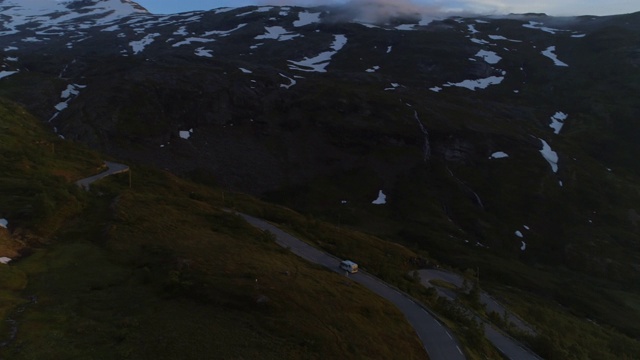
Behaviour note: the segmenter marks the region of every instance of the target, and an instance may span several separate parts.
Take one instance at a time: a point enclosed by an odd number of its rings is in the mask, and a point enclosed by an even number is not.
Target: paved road
[[[358,273],[349,275],[351,279],[361,284],[396,305],[414,328],[422,342],[431,360],[456,360],[465,358],[458,344],[447,329],[442,325],[425,309],[401,293],[380,280],[362,271]],[[311,262],[319,264],[339,273],[344,273],[338,268],[340,260],[309,245],[274,226],[265,221],[243,214],[238,214],[252,225],[263,230],[268,230],[276,236],[276,242],[280,245],[288,248],[295,254]]]
[[[91,184],[96,181],[108,176],[129,171],[129,167],[125,165],[111,162],[105,162],[106,167],[107,165],[107,170],[101,173],[94,176],[79,180],[76,184],[86,190],[89,190]]]
[[[494,329],[490,324],[485,323],[484,329],[486,338],[501,352],[510,359],[517,360],[540,360],[542,359],[515,340]],[[463,279],[457,274],[445,271],[444,270],[420,270],[419,273],[422,284],[429,287],[434,286],[428,282],[433,279],[443,280],[461,288],[463,285]],[[502,315],[507,310],[487,294],[483,292],[480,300],[487,306],[487,310],[496,312]],[[436,287],[440,296],[443,296],[453,301],[458,295],[453,291],[448,289],[443,289]],[[533,330],[525,323],[516,317],[510,316],[509,320],[525,331],[529,331],[533,333]],[[479,317],[478,320],[483,321]]]
[[[486,305],[487,313],[492,311],[502,316],[506,313],[508,321],[510,322],[520,330],[535,336],[536,333],[531,326],[510,312],[486,292],[481,292],[480,298],[480,302]],[[419,273],[423,286],[434,286],[428,282],[433,279],[439,279],[451,283],[459,288],[463,288],[463,279],[460,275],[448,271],[432,269],[425,270],[420,270]],[[455,299],[458,295],[453,291],[436,287],[439,293],[450,299]]]

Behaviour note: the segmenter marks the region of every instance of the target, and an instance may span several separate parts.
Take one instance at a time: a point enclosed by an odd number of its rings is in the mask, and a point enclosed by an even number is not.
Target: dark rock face
[[[581,245],[587,241],[607,243],[615,253],[625,244],[639,242],[632,210],[640,200],[636,186],[640,170],[637,160],[640,155],[637,93],[640,89],[638,74],[639,13],[616,17],[559,19],[535,14],[502,18],[453,18],[421,25],[413,18],[397,18],[376,26],[356,23],[335,8],[254,7],[154,16],[130,1],[79,1],[56,5],[55,11],[26,12],[17,1],[4,0],[0,36],[0,94],[24,104],[66,139],[82,142],[120,158],[166,168],[179,173],[206,172],[223,185],[330,216],[339,211],[341,199],[366,209],[382,187],[389,198],[385,215],[417,233],[459,242],[482,243],[504,255],[531,261],[566,261],[569,266],[581,267],[589,257]],[[512,235],[525,224],[532,230],[526,231],[527,253],[520,253],[520,239]],[[589,230],[596,225],[601,233],[617,228],[614,239]],[[557,259],[538,256],[556,248]],[[614,261],[615,274],[625,267]],[[543,139],[551,149],[541,148]]]

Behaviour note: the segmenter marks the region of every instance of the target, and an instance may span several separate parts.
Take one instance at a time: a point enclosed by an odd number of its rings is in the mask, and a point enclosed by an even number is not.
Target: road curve
[[[536,335],[535,331],[532,327],[517,316],[509,311],[486,292],[482,291],[480,295],[480,302],[485,304],[487,312],[493,311],[500,315],[507,314],[507,320],[515,326],[521,331],[529,334],[530,335]],[[432,269],[425,269],[419,271],[420,278],[423,285],[427,287],[432,286],[429,281],[434,279],[446,281],[454,285],[459,288],[463,288],[464,282],[463,277],[458,274],[444,270]],[[445,292],[449,298],[454,299],[458,296],[452,291],[446,291],[446,289],[435,287],[438,292]]]
[[[404,294],[373,276],[361,271],[355,274],[350,274],[349,277],[397,306],[414,328],[422,342],[431,360],[459,360],[466,359],[458,344],[449,331],[441,324],[427,311]],[[265,221],[254,217],[239,213],[249,224],[260,229],[269,231],[276,236],[276,241],[279,245],[289,249],[295,254],[311,262],[322,265],[338,273],[342,273],[339,267],[340,260],[296,238]]]
[[[96,181],[108,176],[129,171],[129,167],[125,165],[107,161],[105,164],[107,166],[107,170],[97,175],[86,178],[76,181],[76,184],[86,190],[89,190],[91,184]]]
[[[541,360],[541,358],[531,351],[515,340],[492,327],[491,324],[484,322],[480,317],[476,318],[484,325],[485,336],[503,355],[512,360]],[[460,288],[463,287],[463,278],[457,274],[448,271],[429,269],[431,270],[420,270],[419,273],[422,284],[427,287],[432,287],[428,280],[435,279],[442,280],[450,283]],[[480,301],[486,305],[489,311],[495,311],[499,314],[503,314],[506,310],[486,293],[482,292]],[[453,291],[436,287],[439,295],[455,301],[457,294]],[[521,330],[533,332],[533,330],[525,323],[518,319],[519,323],[515,325],[521,326]],[[517,318],[511,316],[510,321]]]

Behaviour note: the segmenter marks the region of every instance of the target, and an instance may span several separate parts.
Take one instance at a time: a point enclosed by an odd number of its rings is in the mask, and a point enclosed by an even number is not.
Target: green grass
[[[0,197],[1,213],[9,219],[11,232],[0,232],[0,255],[24,256],[7,266],[0,266],[0,315],[17,321],[19,331],[16,340],[0,350],[1,358],[22,359],[188,359],[222,358],[229,359],[322,359],[348,356],[354,358],[424,359],[426,355],[420,341],[399,310],[359,285],[327,269],[310,264],[278,246],[262,232],[249,226],[239,217],[222,210],[221,191],[185,181],[163,172],[133,167],[133,187],[129,189],[127,175],[116,175],[93,185],[90,192],[81,191],[71,182],[97,172],[102,160],[97,155],[50,135],[30,116],[13,104],[1,102],[0,121],[4,129],[0,162],[7,170],[0,182],[7,195]],[[9,338],[10,325],[2,321],[0,340]],[[43,147],[38,138],[55,144],[55,153],[48,144]],[[30,303],[29,296],[35,296],[38,302]]]
[[[621,223],[635,198],[620,200],[616,193],[638,194],[633,175],[617,172],[605,178],[592,176],[603,166],[594,160],[582,168],[568,164],[562,169],[580,180],[568,196],[552,191],[537,193],[534,213],[530,197],[520,195],[518,187],[549,189],[557,183],[551,176],[543,177],[536,168],[520,174],[495,162],[483,173],[461,166],[448,166],[466,185],[451,179],[444,163],[433,162],[431,169],[413,167],[396,181],[387,207],[375,207],[370,204],[384,180],[367,167],[316,179],[306,187],[271,195],[272,199],[301,210],[305,215],[246,196],[191,183],[162,172],[133,167],[133,188],[128,188],[128,175],[117,175],[94,186],[91,194],[81,191],[71,182],[98,171],[102,159],[98,155],[52,136],[20,108],[4,101],[0,105],[0,164],[7,170],[0,178],[0,186],[8,194],[0,198],[0,216],[9,218],[13,235],[0,231],[0,251],[6,254],[35,253],[9,267],[17,271],[0,273],[3,289],[0,310],[6,317],[26,301],[26,296],[37,293],[39,300],[20,315],[20,336],[6,352],[12,358],[194,358],[207,353],[229,358],[323,358],[346,354],[356,358],[382,354],[387,358],[420,358],[423,349],[398,311],[356,285],[347,286],[343,278],[300,260],[220,208],[234,208],[267,219],[333,255],[354,260],[367,270],[435,308],[461,340],[472,359],[495,358],[498,352],[477,335],[476,326],[449,304],[439,300],[409,276],[417,258],[433,258],[460,269],[481,267],[484,287],[507,285],[521,289],[501,293],[515,312],[538,327],[541,337],[523,339],[551,359],[571,354],[607,359],[636,353],[638,343],[610,328],[612,324],[630,334],[638,332],[638,297],[632,292],[596,277],[584,279],[574,270],[593,269],[592,275],[625,280],[627,269],[617,265],[593,267],[594,254],[623,259],[624,240],[632,237],[627,227],[609,226],[591,232],[587,226],[576,226],[562,235],[572,240],[570,269],[549,266],[535,258],[498,248],[498,255],[461,244],[471,228],[485,238],[505,239],[498,221],[515,228],[524,217],[531,215],[541,233],[531,235],[554,263],[562,262],[560,243],[545,235],[558,231],[547,219],[555,216],[577,224],[587,214],[573,211],[567,203],[590,209],[607,206],[602,222]],[[367,145],[357,137],[361,127],[386,128],[385,119],[394,120],[394,133],[400,138],[416,135],[411,110],[397,104],[373,123],[360,114],[350,131],[334,139],[338,143]],[[422,108],[421,116],[435,131],[448,131],[462,124],[470,110],[444,104],[439,111],[453,115],[445,122],[428,117]],[[390,147],[373,155],[391,164],[408,155],[420,159],[419,151]],[[487,207],[509,204],[501,211],[482,212],[466,195],[465,185],[480,193]],[[563,151],[587,155],[588,151],[569,142],[553,145]],[[364,84],[340,95],[361,104],[356,90],[370,91]],[[511,155],[519,163],[543,162],[538,155]],[[555,204],[551,213],[540,211],[544,196]],[[504,186],[495,189],[482,177],[503,179]],[[588,240],[598,237],[595,248],[578,252]],[[562,330],[573,328],[574,335],[556,330],[553,318],[558,316]],[[335,117],[318,115],[317,120],[330,127]],[[593,133],[588,117],[580,120],[587,134]],[[586,317],[606,325],[592,329]],[[491,127],[491,131],[507,136],[509,131]],[[446,215],[442,204],[456,204]]]
[[[278,225],[286,231],[297,236],[311,244],[339,257],[352,259],[358,263],[361,268],[386,281],[413,296],[435,311],[455,334],[465,350],[469,359],[500,358],[499,352],[482,336],[482,330],[474,320],[447,301],[437,298],[433,292],[421,285],[416,277],[410,275],[412,270],[416,269],[416,263],[421,259],[425,261],[424,254],[417,253],[401,245],[346,227],[337,226],[311,217],[306,217],[287,208],[263,202],[243,194],[227,194],[224,199],[229,206],[239,210],[268,220]]]
[[[144,192],[122,190],[117,199],[102,195],[115,201],[95,200],[93,212],[102,213],[101,205],[115,206],[112,220],[106,228],[94,222],[92,214],[86,214],[88,220],[97,226],[83,241],[73,229],[61,233],[59,242],[17,264],[32,278],[26,292],[41,294],[38,304],[30,307],[21,320],[21,336],[6,354],[13,359],[100,358],[198,359],[202,358],[321,359],[345,355],[360,358],[376,357],[421,359],[425,356],[418,339],[399,311],[385,301],[331,271],[308,264],[265,238],[260,231],[250,227],[240,218],[189,196],[191,185],[179,186],[179,179],[166,177],[160,173],[149,173],[148,177],[160,177]],[[95,186],[94,194],[107,193],[118,185]],[[65,346],[54,346],[64,339]],[[269,299],[264,304],[257,299]],[[162,195],[155,195],[162,188]]]
[[[547,299],[511,288],[500,287],[492,289],[493,293],[503,300],[509,307],[540,331],[540,336],[536,337],[527,336],[520,334],[515,336],[529,343],[534,350],[546,359],[635,359],[640,352],[640,343],[607,326],[597,324],[595,321],[585,319],[574,315],[558,304]]]
[[[0,187],[5,195],[0,197],[0,215],[8,219],[12,228],[18,230],[26,230],[38,237],[46,237],[51,235],[70,217],[80,211],[79,190],[70,182],[79,179],[96,171],[102,162],[96,154],[79,146],[64,141],[50,133],[21,107],[0,98],[0,165],[3,171],[0,177]],[[15,251],[16,246],[8,241],[6,237],[0,237],[0,249]]]
[[[431,296],[415,289],[405,275],[412,270],[407,259],[413,256],[422,256],[460,270],[480,268],[482,286],[492,292],[493,287],[506,285],[520,290],[520,297],[538,296],[545,300],[542,304],[561,314],[563,326],[573,327],[573,333],[558,332],[553,321],[536,323],[539,339],[521,338],[533,348],[550,357],[560,358],[580,345],[584,349],[574,353],[595,358],[614,358],[637,353],[639,343],[631,338],[638,333],[637,288],[632,270],[624,270],[619,260],[633,261],[632,253],[621,251],[622,239],[628,238],[626,214],[637,191],[629,174],[617,173],[604,178],[588,175],[603,170],[601,165],[583,159],[582,168],[571,164],[565,167],[581,179],[576,185],[566,180],[565,185],[572,187],[544,200],[555,204],[550,212],[531,213],[534,205],[515,188],[484,189],[477,181],[477,170],[453,169],[456,173],[481,194],[498,194],[486,197],[485,206],[494,206],[493,201],[514,204],[504,208],[503,216],[492,218],[475,206],[458,206],[456,224],[467,218],[472,225],[479,223],[478,219],[486,218],[485,223],[513,223],[512,228],[517,229],[523,225],[516,220],[529,216],[535,219],[529,224],[536,232],[527,233],[529,247],[549,257],[544,261],[530,253],[514,256],[520,249],[514,246],[512,251],[471,248],[462,244],[464,233],[457,233],[449,221],[442,216],[442,209],[423,206],[438,200],[427,191],[404,194],[402,189],[421,189],[425,183],[440,195],[458,192],[449,190],[459,185],[430,179],[418,172],[397,186],[387,206],[383,209],[369,205],[365,193],[375,194],[376,177],[346,173],[335,181],[320,179],[307,188],[274,194],[270,198],[314,214],[303,216],[284,209],[253,204],[226,196],[229,204],[282,225],[315,245],[341,257],[353,259],[367,269],[438,309],[452,319],[449,323],[461,338],[473,338],[473,334],[465,334],[456,313],[446,306],[440,307]],[[379,236],[366,236],[370,239],[392,239],[410,247],[409,254],[387,249],[388,259],[382,260],[377,252],[377,247],[363,240],[352,241],[350,234],[363,230]],[[575,227],[564,231],[563,243],[554,238],[546,238],[544,233],[562,230],[568,224],[549,222],[549,218],[564,219]],[[591,208],[600,208],[602,219],[596,229],[579,224],[592,214]],[[516,175],[504,184],[526,184],[539,177],[532,168],[532,173]],[[504,235],[497,228],[487,227],[487,233],[498,239],[513,236],[513,232]],[[497,164],[492,170],[495,176],[515,173]],[[602,324],[600,331],[592,334],[588,318]],[[604,267],[596,261],[599,256],[617,260]],[[346,206],[340,204],[341,190],[352,196]],[[523,309],[515,307],[514,312],[529,321]],[[467,348],[482,348],[483,344],[467,343]],[[467,198],[455,199],[454,203],[471,203]],[[557,183],[550,178],[544,184],[557,187]],[[589,241],[596,238],[597,247],[589,248]],[[568,248],[560,248],[560,243],[576,244]],[[628,198],[621,200],[617,193],[629,194]],[[355,187],[364,178],[374,179]],[[612,339],[616,343],[610,346],[606,339]],[[440,171],[435,163],[431,171]],[[599,341],[585,342],[598,336]],[[324,224],[323,220],[331,221],[334,225]],[[575,204],[577,211],[566,204]],[[352,186],[355,190],[343,191]],[[536,160],[522,158],[527,162]]]

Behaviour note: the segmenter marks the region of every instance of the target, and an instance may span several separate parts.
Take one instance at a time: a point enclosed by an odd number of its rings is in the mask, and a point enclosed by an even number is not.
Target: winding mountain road
[[[105,161],[105,165],[107,166],[107,170],[99,174],[86,178],[77,181],[76,184],[86,190],[89,190],[91,184],[99,180],[111,175],[122,173],[130,171],[129,167],[123,164]]]
[[[350,274],[349,277],[397,306],[414,328],[422,342],[431,360],[457,360],[466,359],[458,344],[449,331],[424,308],[402,293],[379,279],[362,271],[355,274]],[[245,214],[237,213],[251,225],[263,230],[267,230],[276,236],[276,241],[279,245],[289,249],[295,254],[311,262],[322,265],[338,273],[344,273],[339,268],[340,259],[334,257],[296,238],[265,221]]]
[[[486,338],[504,355],[508,358],[514,360],[541,360],[541,358],[518,342],[510,337],[497,330],[490,324],[485,322],[478,317],[479,322],[484,323],[484,329]],[[448,282],[460,288],[463,288],[463,278],[457,274],[451,272],[440,270],[430,269],[428,270],[420,270],[419,273],[422,284],[427,287],[433,287],[429,280],[440,280]],[[487,293],[482,291],[480,301],[486,306],[488,311],[494,311],[501,315],[508,311]],[[534,334],[536,333],[529,325],[515,316],[511,315],[507,319],[521,330]],[[458,296],[453,290],[436,287],[439,295],[454,301]]]
[[[459,345],[448,330],[424,308],[406,295],[379,279],[362,271],[355,274],[350,274],[349,277],[375,293],[396,305],[414,328],[431,360],[462,360],[466,359]],[[262,230],[268,230],[276,236],[276,242],[281,246],[289,249],[295,254],[309,261],[326,267],[340,274],[339,264],[341,260],[309,245],[263,220],[248,215],[237,213],[251,225]],[[517,343],[489,326],[485,326],[486,337],[502,352],[511,359],[540,359]],[[107,170],[99,174],[76,181],[76,184],[84,189],[89,190],[91,184],[108,176],[131,171],[127,165],[111,162],[105,162]],[[436,274],[420,272],[425,281],[430,278],[438,278],[454,283],[459,279],[451,278],[454,274],[442,273]],[[440,294],[446,296],[449,294]]]

